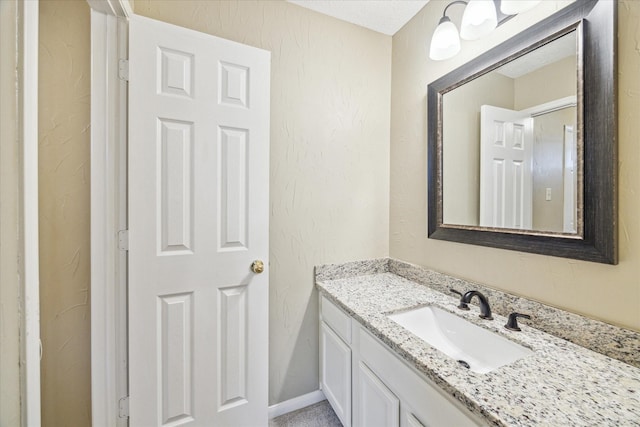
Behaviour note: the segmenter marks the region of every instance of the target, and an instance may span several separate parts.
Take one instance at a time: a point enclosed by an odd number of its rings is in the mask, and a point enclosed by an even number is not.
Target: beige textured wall
[[[577,112],[575,107],[570,107],[534,117],[533,171],[532,184],[532,229],[537,230],[562,232],[564,228],[564,125],[575,127]],[[546,200],[546,188],[551,188],[551,200]]]
[[[90,198],[90,18],[88,4],[84,1],[47,1],[40,1],[39,96],[39,140],[40,272],[41,335],[43,347],[41,389],[43,426],[89,426],[91,421],[90,354]]]
[[[20,381],[19,372],[20,340],[19,336],[20,324],[20,293],[18,229],[19,195],[18,191],[19,173],[19,146],[17,137],[18,104],[16,94],[16,46],[17,32],[16,19],[18,11],[16,0],[0,1],[0,50],[2,57],[0,64],[0,183],[0,360],[0,426],[19,426],[21,421],[20,410]]]
[[[271,85],[270,234],[270,405],[316,390],[318,386],[318,327],[317,294],[314,290],[313,266],[317,264],[388,256],[389,142],[391,58],[391,38],[308,10],[283,1],[154,1],[136,0],[135,13],[272,51]]]
[[[640,51],[636,48],[640,40],[640,1],[619,1],[618,78],[619,96],[619,265],[615,266],[426,239],[426,84],[526,27],[525,19],[539,19],[552,13],[566,2],[544,1],[534,9],[509,21],[481,41],[463,42],[461,53],[453,59],[436,63],[429,60],[425,49],[441,14],[444,2],[432,1],[398,33],[393,37],[393,62],[391,134],[390,253],[394,257],[458,276],[608,322],[640,330],[640,222],[637,217],[640,206],[640,146],[636,141],[640,129],[640,78]]]
[[[577,78],[576,70],[577,58],[572,56],[553,63],[515,79],[514,84],[515,91],[514,96],[514,110],[520,110],[525,109],[568,96],[576,96]]]

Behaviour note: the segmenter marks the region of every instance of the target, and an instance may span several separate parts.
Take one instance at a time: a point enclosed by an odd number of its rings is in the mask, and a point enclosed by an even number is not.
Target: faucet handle
[[[514,331],[521,331],[521,329],[518,325],[517,319],[518,317],[527,319],[531,319],[530,315],[513,312],[508,316],[508,320],[506,324],[504,326],[505,328]]]
[[[460,296],[461,297],[459,305],[457,307],[458,309],[465,310],[469,310],[468,304],[464,302],[462,298],[463,298],[463,294],[460,292],[452,288],[450,288],[449,291]]]

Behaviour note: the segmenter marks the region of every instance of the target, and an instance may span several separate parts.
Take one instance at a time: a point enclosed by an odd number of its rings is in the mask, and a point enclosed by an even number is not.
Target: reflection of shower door
[[[480,187],[480,226],[528,229],[532,229],[532,166],[533,120],[519,112],[486,105],[481,106],[481,148]]]

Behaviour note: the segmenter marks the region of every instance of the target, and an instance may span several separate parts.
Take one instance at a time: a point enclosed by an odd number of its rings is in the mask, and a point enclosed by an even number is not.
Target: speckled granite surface
[[[368,275],[389,272],[390,268],[391,259],[384,258],[380,259],[357,261],[340,264],[331,264],[316,266],[315,269],[315,281],[321,281],[345,278],[357,276]]]
[[[316,281],[321,281],[390,272],[443,293],[452,295],[448,289],[453,288],[463,293],[472,289],[481,291],[489,300],[493,312],[505,316],[514,311],[531,315],[533,319],[531,323],[535,328],[564,339],[602,354],[640,368],[640,332],[633,331],[588,318],[537,302],[489,288],[483,285],[450,276],[395,259],[376,259],[338,264],[324,265],[316,267]],[[528,320],[522,320],[521,324],[528,324]]]
[[[487,293],[493,306],[505,305],[512,312],[510,300],[498,301],[508,296],[494,295],[483,287],[393,260],[376,260],[339,266],[324,266],[316,268],[323,280],[317,280],[317,288],[340,306],[406,360],[477,414],[485,418],[489,424],[504,426],[613,426],[640,425],[640,369],[590,350],[521,323],[522,332],[512,332],[502,328],[507,319],[494,310],[495,321],[479,320],[477,306],[467,313],[456,309],[458,298],[439,292],[454,286],[463,292],[473,287]],[[386,317],[388,313],[425,304],[434,304],[532,349],[534,354],[484,375],[461,369],[456,361],[446,356]],[[539,311],[531,314],[550,317],[568,313],[555,309],[554,313],[536,307]],[[549,324],[576,320],[571,316],[554,321],[547,318]],[[345,273],[346,278],[340,278],[340,269]]]

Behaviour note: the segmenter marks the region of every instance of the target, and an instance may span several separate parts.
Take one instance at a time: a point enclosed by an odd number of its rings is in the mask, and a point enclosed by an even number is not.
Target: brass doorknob
[[[263,261],[259,260],[255,260],[251,265],[251,271],[257,274],[259,274],[263,272],[264,270],[264,265]]]

